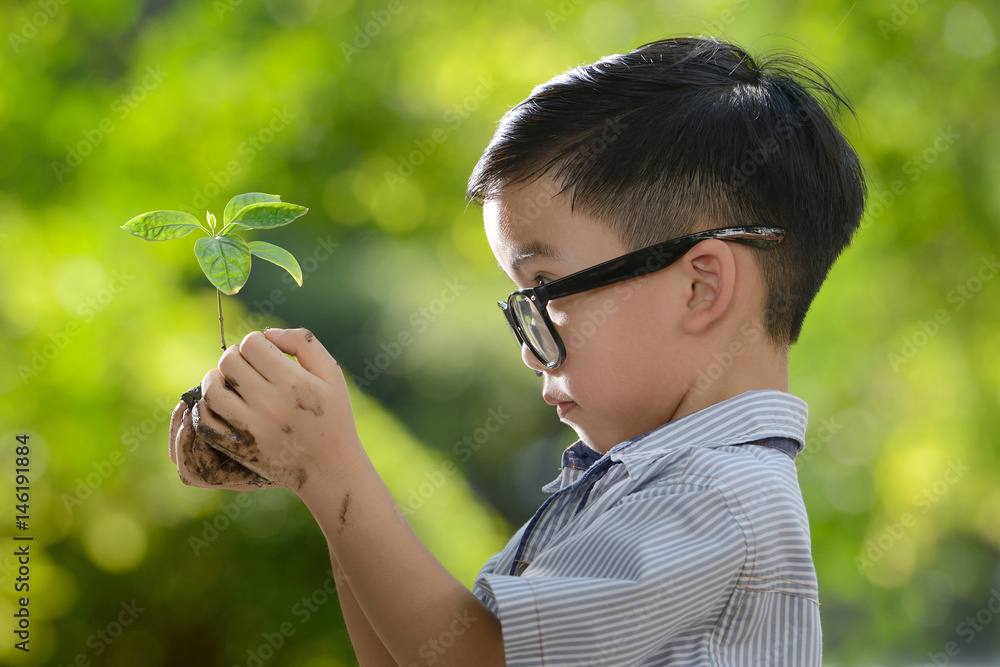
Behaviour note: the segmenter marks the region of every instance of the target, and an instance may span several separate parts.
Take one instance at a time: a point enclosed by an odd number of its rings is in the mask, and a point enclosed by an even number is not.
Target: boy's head
[[[669,267],[641,278],[548,302],[547,312],[567,349],[563,365],[548,369],[524,349],[525,362],[545,373],[547,398],[564,403],[559,414],[600,450],[687,412],[693,393],[704,393],[711,380],[710,404],[744,385],[726,378],[770,368],[780,375],[788,346],[798,338],[806,312],[834,261],[858,228],[866,194],[860,160],[812,93],[818,93],[833,112],[846,103],[820,71],[787,56],[760,62],[738,47],[712,39],[665,39],[569,71],[540,86],[506,114],[470,177],[466,198],[483,205],[489,241],[502,267],[521,288],[553,280],[625,253],[703,230],[753,226],[785,229],[784,237],[776,247],[759,248],[713,239],[699,243]],[[619,404],[594,394],[606,408],[603,421],[627,421],[601,435],[597,423],[584,425],[579,393],[595,383],[620,393],[628,386],[652,400]]]

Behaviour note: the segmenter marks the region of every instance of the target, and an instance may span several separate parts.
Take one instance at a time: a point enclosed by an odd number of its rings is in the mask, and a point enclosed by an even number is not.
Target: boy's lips
[[[543,394],[543,398],[547,404],[555,406],[557,410],[557,414],[561,420],[567,413],[575,407],[576,403],[570,400],[548,394]]]

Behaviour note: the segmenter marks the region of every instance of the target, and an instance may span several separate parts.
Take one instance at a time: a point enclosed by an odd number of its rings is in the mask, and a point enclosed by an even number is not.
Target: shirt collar
[[[719,447],[773,437],[791,438],[798,444],[797,453],[804,449],[805,433],[808,417],[808,406],[802,399],[786,392],[770,390],[751,390],[671,421],[657,428],[616,445],[605,455],[616,463],[623,463],[630,477],[636,475],[651,462],[677,448],[696,446]],[[563,452],[560,476],[542,488],[545,492],[552,493],[576,481],[594,463],[603,458],[601,453],[578,441]]]

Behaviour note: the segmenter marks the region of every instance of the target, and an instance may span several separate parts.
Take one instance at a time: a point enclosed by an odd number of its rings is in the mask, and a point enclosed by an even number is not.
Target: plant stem
[[[222,343],[222,350],[225,351],[226,347],[224,332],[223,315],[221,297],[221,291],[217,288],[217,296],[219,316],[220,328],[220,335]]]

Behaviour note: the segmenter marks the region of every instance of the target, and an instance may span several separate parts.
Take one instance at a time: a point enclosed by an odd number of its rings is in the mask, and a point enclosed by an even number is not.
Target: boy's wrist
[[[341,443],[336,447],[318,447],[312,464],[306,471],[307,478],[295,492],[316,517],[316,507],[336,501],[344,495],[349,480],[356,478],[363,465],[370,465],[367,455],[359,439],[356,438],[347,443]]]

